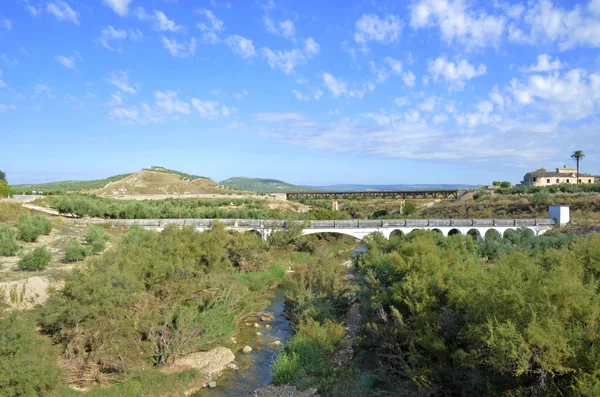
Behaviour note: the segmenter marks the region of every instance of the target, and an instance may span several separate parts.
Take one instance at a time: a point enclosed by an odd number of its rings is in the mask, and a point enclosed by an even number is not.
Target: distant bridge
[[[304,235],[320,233],[336,233],[349,235],[358,239],[362,239],[372,233],[381,233],[384,237],[389,238],[394,234],[407,234],[415,230],[429,230],[436,231],[446,236],[455,234],[470,235],[478,239],[483,239],[490,233],[497,233],[502,236],[508,231],[524,228],[534,235],[541,235],[558,224],[552,219],[410,219],[394,220],[390,219],[376,220],[323,220],[301,221],[240,219],[149,219],[127,220],[110,220],[95,219],[91,220],[72,220],[76,223],[108,223],[115,227],[128,227],[137,224],[147,229],[162,231],[167,225],[191,226],[200,231],[205,231],[211,229],[217,220],[228,229],[243,232],[254,232],[266,239],[274,230],[287,230],[294,224],[302,227]]]
[[[399,190],[379,191],[375,190],[369,191],[313,191],[291,192],[285,193],[287,200],[316,199],[353,199],[368,198],[391,199],[414,199],[443,198],[458,197],[458,190],[454,189],[447,189],[443,190]]]

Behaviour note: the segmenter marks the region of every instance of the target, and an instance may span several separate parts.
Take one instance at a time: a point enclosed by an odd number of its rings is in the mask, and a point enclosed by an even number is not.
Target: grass
[[[19,217],[23,214],[29,214],[29,210],[25,208],[19,203],[0,200],[0,223],[13,223],[18,221]]]
[[[178,373],[169,374],[163,373],[155,369],[149,368],[131,371],[116,381],[121,382],[109,387],[93,389],[85,391],[79,391],[66,386],[60,387],[48,396],[53,397],[75,397],[79,396],[94,397],[127,397],[150,396],[183,396],[186,389],[200,388],[204,381],[198,371],[190,370]]]

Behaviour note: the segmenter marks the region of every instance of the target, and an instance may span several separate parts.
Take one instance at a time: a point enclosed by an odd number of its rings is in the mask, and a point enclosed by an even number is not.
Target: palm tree
[[[580,160],[584,158],[586,156],[585,155],[582,150],[577,150],[576,152],[575,150],[571,156],[571,158],[575,160],[577,165],[577,184],[579,184],[579,166]]]

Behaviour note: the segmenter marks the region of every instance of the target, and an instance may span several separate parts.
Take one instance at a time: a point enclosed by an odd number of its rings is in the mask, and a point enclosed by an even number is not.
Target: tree
[[[6,176],[5,172],[4,172],[0,170],[0,181],[7,182],[6,177]]]
[[[505,188],[510,188],[512,184],[508,181],[503,181],[500,183],[500,187]]]
[[[4,181],[0,180],[0,198],[3,197],[9,197],[13,194],[12,193],[11,189],[6,181]]]
[[[576,152],[575,150],[571,156],[571,158],[575,160],[577,165],[577,184],[579,184],[579,168],[580,160],[584,158],[586,156],[585,155],[582,150],[577,150]]]
[[[547,170],[543,167],[542,167],[537,170],[535,171],[538,172],[547,172]]]

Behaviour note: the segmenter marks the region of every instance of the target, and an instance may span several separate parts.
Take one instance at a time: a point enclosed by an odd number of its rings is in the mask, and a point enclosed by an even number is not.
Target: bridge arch
[[[353,232],[349,230],[346,230],[342,228],[338,228],[340,229],[331,229],[333,230],[325,229],[303,229],[302,234],[303,235],[319,234],[324,233],[338,234],[347,235],[353,237],[357,239],[362,240],[366,235],[362,233]]]
[[[431,231],[444,235],[444,234],[440,229],[436,228],[432,229],[431,230]]]
[[[457,235],[462,235],[461,231],[458,229],[454,228],[450,230],[449,229],[448,236]]]
[[[392,230],[388,238],[390,238],[391,240],[392,237],[397,238],[403,237],[405,234],[402,230],[398,229],[394,229],[396,230]]]
[[[486,240],[491,238],[494,239],[494,238],[499,239],[501,239],[503,236],[497,229],[491,228],[486,231],[484,236]]]
[[[483,238],[481,233],[480,230],[476,229],[477,228],[473,228],[467,231],[467,235],[471,236],[472,237],[477,241],[481,241],[482,239]]]
[[[263,238],[264,237],[262,232],[259,230],[255,229],[251,229],[246,232],[248,233],[252,233],[256,235],[261,238]]]

